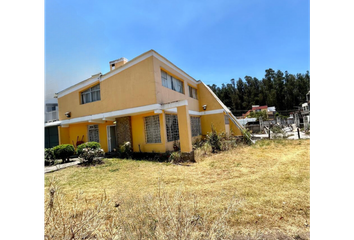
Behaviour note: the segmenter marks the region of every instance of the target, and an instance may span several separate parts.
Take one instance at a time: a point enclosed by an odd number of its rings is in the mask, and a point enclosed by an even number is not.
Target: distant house
[[[44,120],[45,124],[45,148],[50,148],[58,145],[59,143],[58,126],[61,124],[57,121],[59,121],[58,112],[58,105],[57,101],[53,102],[54,101],[45,103],[45,112],[44,110],[45,118]]]
[[[247,118],[250,113],[252,112],[256,112],[263,111],[267,112],[268,118],[269,120],[273,120],[276,112],[276,110],[274,106],[272,107],[268,107],[267,105],[263,106],[256,105],[252,105],[252,109],[248,110],[245,114],[242,115],[243,118]]]
[[[59,143],[75,143],[77,139],[87,142],[92,141],[99,142],[106,153],[111,151],[127,141],[130,141],[134,152],[161,152],[172,151],[176,142],[180,143],[180,151],[186,156],[193,152],[192,143],[195,139],[210,132],[212,124],[217,132],[224,132],[240,136],[244,128],[230,111],[204,82],[196,80],[154,50],[150,50],[129,61],[123,58],[109,62],[110,71],[104,74],[98,73],[85,80],[56,93],[59,106],[59,121],[45,124],[49,125],[58,123]]]

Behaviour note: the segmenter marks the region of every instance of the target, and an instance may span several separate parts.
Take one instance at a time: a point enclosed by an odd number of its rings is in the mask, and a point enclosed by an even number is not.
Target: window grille
[[[82,104],[83,104],[96,101],[101,100],[100,97],[100,84],[97,85],[86,90],[81,93]]]
[[[200,117],[190,117],[191,122],[191,126],[192,136],[193,137],[201,135],[201,122]]]
[[[88,141],[91,142],[99,142],[99,132],[98,125],[88,125]]]
[[[183,94],[183,82],[177,79],[172,76],[171,76],[164,71],[161,70],[161,76],[162,84],[163,86],[173,90],[179,92]]]
[[[145,133],[146,143],[161,143],[160,124],[159,119],[159,115],[155,115],[153,116],[149,116],[144,118],[145,128]]]
[[[172,141],[179,140],[179,134],[178,119],[177,115],[173,115],[167,114],[165,116],[166,120],[166,124],[167,140],[168,142]]]

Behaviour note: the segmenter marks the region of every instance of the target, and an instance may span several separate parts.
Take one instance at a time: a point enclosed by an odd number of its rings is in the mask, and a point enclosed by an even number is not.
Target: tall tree
[[[275,71],[270,68],[265,70],[265,76],[260,80],[246,75],[243,81],[240,77],[236,82],[234,78],[230,80],[230,83],[222,84],[221,88],[215,85],[209,86],[214,92],[234,114],[238,116],[248,111],[252,105],[261,105],[276,106],[277,111],[288,112],[305,101],[306,94],[310,89],[310,76],[308,71],[304,74],[289,74],[286,70],[285,73],[279,70]]]

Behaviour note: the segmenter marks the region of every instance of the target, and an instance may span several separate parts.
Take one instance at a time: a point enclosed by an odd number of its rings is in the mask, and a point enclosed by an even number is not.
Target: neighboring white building
[[[45,106],[45,123],[49,123],[54,122],[59,120],[58,113],[58,106],[57,99],[53,99],[55,100],[46,101]]]

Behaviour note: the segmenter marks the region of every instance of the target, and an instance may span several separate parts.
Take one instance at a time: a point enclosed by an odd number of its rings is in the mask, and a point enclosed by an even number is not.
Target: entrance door
[[[107,130],[108,144],[108,148],[109,152],[112,152],[114,148],[117,148],[116,143],[116,129],[115,125],[111,125],[113,126],[107,126]]]

